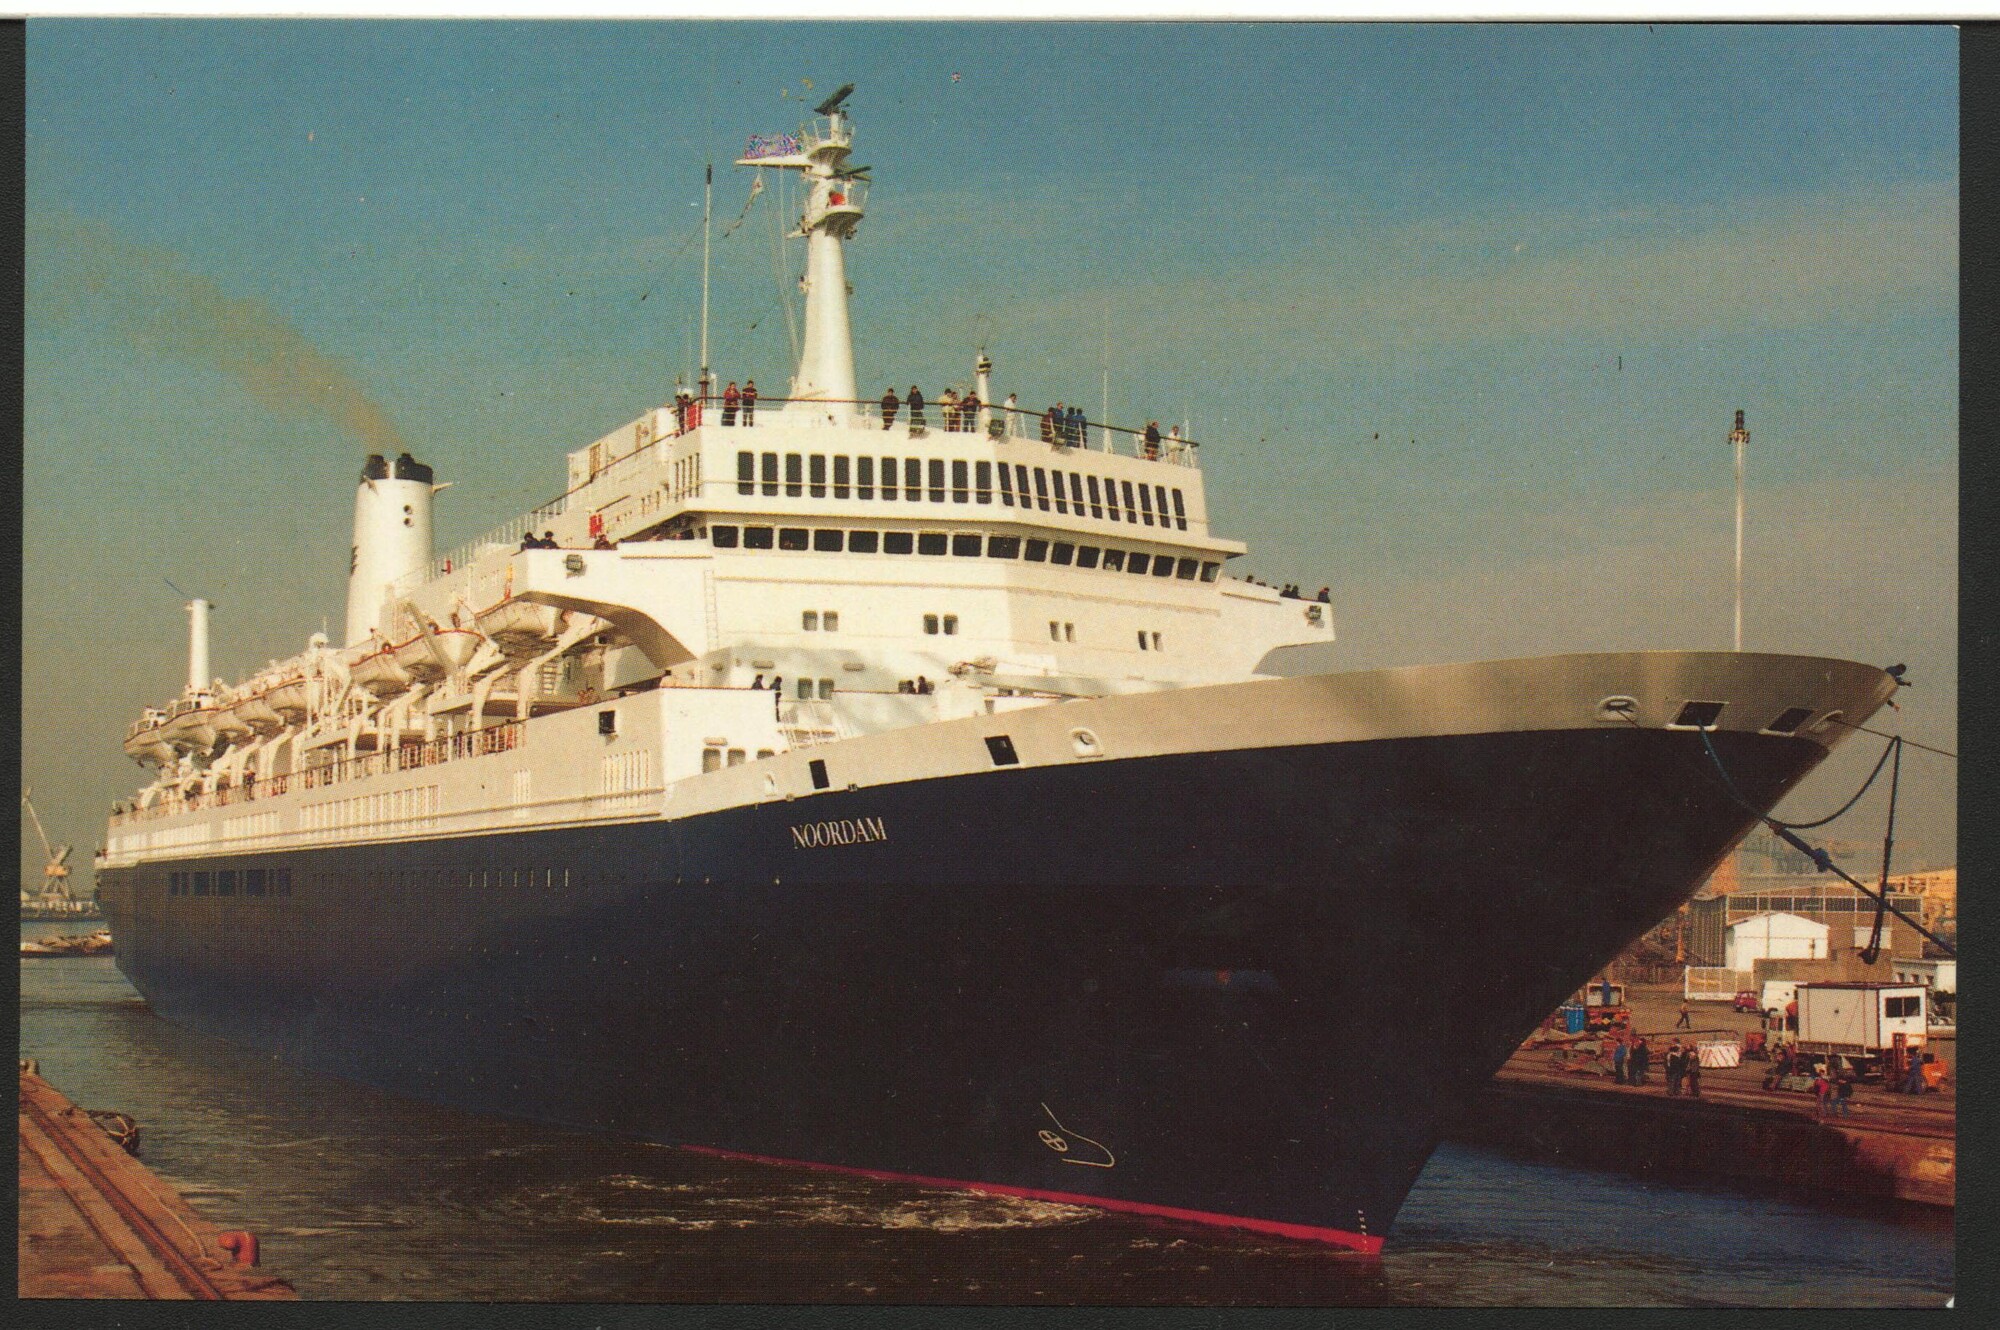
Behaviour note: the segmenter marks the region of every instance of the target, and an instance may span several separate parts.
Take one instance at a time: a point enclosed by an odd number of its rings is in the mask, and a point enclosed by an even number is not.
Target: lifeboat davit
[[[484,639],[481,634],[470,629],[450,628],[422,634],[395,648],[396,661],[414,678],[422,683],[435,683],[463,668]]]
[[[480,631],[493,640],[509,657],[523,657],[541,654],[553,646],[559,635],[563,611],[557,607],[510,597],[477,614],[476,622]]]

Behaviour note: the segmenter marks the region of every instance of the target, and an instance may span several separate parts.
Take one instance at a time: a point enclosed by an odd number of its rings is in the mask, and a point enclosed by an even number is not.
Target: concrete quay
[[[66,1099],[24,1062],[20,1072],[19,1133],[18,1296],[25,1299],[69,1298],[232,1300],[292,1299],[297,1295],[287,1282],[255,1273],[256,1241],[249,1234],[223,1231],[197,1214],[182,1197],[126,1151],[84,1111]]]
[[[1669,1096],[1661,1064],[1672,1038],[1739,1039],[1758,1022],[1709,1002],[1693,1004],[1690,1029],[1675,1029],[1679,995],[1639,994],[1633,998],[1634,1028],[1645,1033],[1654,1053],[1647,1086],[1618,1085],[1608,1064],[1584,1055],[1563,1056],[1554,1047],[1524,1047],[1514,1054],[1472,1108],[1448,1132],[1451,1139],[1526,1155],[1546,1162],[1626,1172],[1676,1181],[1749,1183],[1830,1196],[1880,1199],[1949,1208],[1955,1204],[1955,1079],[1948,1077],[1939,1093],[1910,1096],[1873,1085],[1856,1086],[1849,1116],[1822,1119],[1810,1094],[1761,1088],[1771,1063],[1747,1059],[1737,1067],[1703,1069],[1699,1098]],[[1956,1060],[1954,1040],[1931,1045],[1948,1065]]]

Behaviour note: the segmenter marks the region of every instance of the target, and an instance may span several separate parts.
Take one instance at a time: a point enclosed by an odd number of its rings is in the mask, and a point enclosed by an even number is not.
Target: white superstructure
[[[157,777],[111,825],[110,859],[394,834],[445,833],[579,818],[667,814],[674,785],[799,748],[1063,701],[1250,679],[1271,649],[1332,640],[1331,606],[1220,574],[1244,545],[1213,534],[1194,444],[1095,425],[1082,436],[994,406],[993,365],[982,349],[971,366],[978,411],[897,411],[857,400],[842,252],[862,214],[862,181],[845,166],[853,129],[835,101],[820,120],[741,164],[800,171],[807,184],[800,230],[808,242],[806,335],[790,396],[739,414],[717,400],[659,406],[568,455],[567,489],[558,499],[453,552],[433,553],[431,469],[409,457],[369,457],[356,495],[345,643],[324,640],[231,686],[192,678],[184,696],[133,724],[125,748]],[[547,532],[558,548],[525,546]]]

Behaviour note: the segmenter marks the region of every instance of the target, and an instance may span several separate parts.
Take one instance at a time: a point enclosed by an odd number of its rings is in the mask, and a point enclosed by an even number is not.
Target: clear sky
[[[1749,413],[1745,646],[1911,665],[1903,710],[1877,723],[1951,750],[1957,721],[1957,36],[1947,28],[1852,27],[44,21],[29,24],[23,775],[55,837],[95,846],[109,805],[140,783],[118,742],[141,707],[176,694],[186,674],[181,588],[215,599],[215,671],[232,680],[342,620],[352,490],[364,452],[401,440],[440,472],[439,545],[454,545],[562,491],[564,454],[664,400],[695,361],[702,164],[715,160],[717,230],[743,210],[750,174],[728,166],[749,133],[788,130],[838,83],[856,82],[857,161],[875,168],[869,215],[848,255],[862,391],[964,383],[981,344],[1024,404],[1098,400],[1107,367],[1114,422],[1187,419],[1202,442],[1217,530],[1251,543],[1235,571],[1332,590],[1341,639],[1313,669],[1587,650],[1730,645],[1734,409]],[[769,192],[715,252],[712,361],[780,392],[792,360],[780,276],[803,257],[778,251]],[[1898,867],[1955,862],[1955,761],[1914,751],[1905,759]],[[1815,816],[1846,797],[1881,747],[1860,735],[1785,810]],[[1882,803],[1874,797],[1828,835],[1880,839]]]

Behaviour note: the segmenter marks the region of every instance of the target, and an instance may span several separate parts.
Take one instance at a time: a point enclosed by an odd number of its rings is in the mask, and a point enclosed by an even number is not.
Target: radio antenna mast
[[[713,165],[709,163],[706,168],[704,196],[700,363],[699,397],[706,398],[709,393],[710,377],[709,354],[710,235],[712,204]]]

